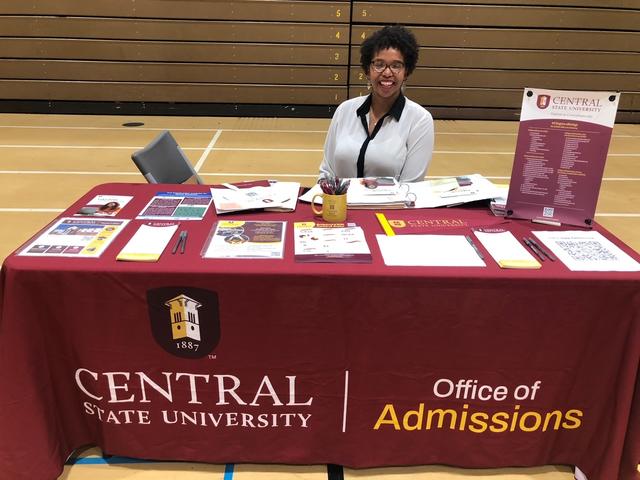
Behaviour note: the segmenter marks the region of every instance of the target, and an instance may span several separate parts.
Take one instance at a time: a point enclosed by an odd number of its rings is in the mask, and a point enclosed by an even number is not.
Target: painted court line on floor
[[[81,457],[69,459],[65,464],[68,465],[93,465],[102,464],[111,465],[151,463],[158,463],[151,460],[138,459],[134,458],[116,456],[108,457],[103,457],[92,456],[88,457]]]
[[[199,172],[207,157],[214,147],[221,135],[223,130],[219,129],[214,135],[206,148],[199,159],[194,168],[196,172]]]
[[[0,148],[16,149],[72,149],[76,150],[81,149],[120,150],[126,150],[133,151],[141,149],[145,145],[135,146],[116,146],[94,145],[38,145],[16,144],[0,144]],[[323,152],[323,148],[294,148],[284,147],[276,148],[254,147],[216,147],[215,151],[229,151],[250,152],[254,151],[261,152]],[[433,155],[453,155],[464,154],[477,156],[480,155],[502,155],[513,156],[513,151],[469,151],[447,150],[434,150]],[[608,157],[640,157],[640,153],[608,153]],[[190,151],[206,149],[208,147],[186,147],[180,146],[182,150]]]
[[[66,461],[64,465],[116,465],[139,464],[145,464],[164,463],[166,462],[117,456],[107,457],[102,457],[92,456],[90,457],[84,457],[72,458]],[[234,472],[234,464],[225,464],[224,476],[224,480],[232,480]],[[176,462],[172,461],[169,463],[184,463],[182,462]]]
[[[116,172],[94,171],[61,171],[39,170],[0,170],[0,174],[14,175],[19,174],[52,175],[95,175],[132,176],[130,175],[138,176],[139,172]],[[221,177],[232,176],[253,177],[276,178],[290,178],[295,177],[312,178],[316,178],[318,174],[294,173],[281,174],[271,173],[248,173],[232,172],[204,173],[198,172],[201,177]],[[602,181],[640,181],[640,177],[603,177]],[[485,176],[485,178],[492,180],[509,180],[511,176]],[[450,176],[427,176],[426,179],[447,178]]]
[[[25,129],[54,129],[77,130],[98,130],[161,131],[165,130],[203,132],[215,130],[219,128],[218,126],[206,127],[149,127],[145,126],[133,127],[116,126],[110,127],[71,126],[33,125],[0,125],[0,128]],[[279,129],[261,129],[239,128],[225,128],[224,130],[231,132],[281,133],[317,133],[326,134],[327,130],[311,130]],[[446,132],[436,131],[436,135],[493,136],[517,136],[517,132]],[[613,133],[612,138],[640,138],[640,135],[618,134]],[[329,118],[324,119],[329,122]]]

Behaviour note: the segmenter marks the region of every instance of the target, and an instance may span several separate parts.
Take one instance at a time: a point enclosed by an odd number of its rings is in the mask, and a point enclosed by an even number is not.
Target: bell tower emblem
[[[181,294],[167,301],[163,304],[170,308],[170,313],[172,337],[175,340],[186,338],[198,341],[201,341],[199,315],[197,309],[202,306],[199,302],[183,294]]]

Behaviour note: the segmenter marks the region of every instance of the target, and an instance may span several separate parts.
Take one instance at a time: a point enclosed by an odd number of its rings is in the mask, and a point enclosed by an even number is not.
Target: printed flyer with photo
[[[267,258],[282,259],[284,251],[284,238],[286,222],[282,221],[254,221],[220,220],[211,234],[207,245],[203,253],[203,258]]]
[[[506,217],[529,219],[537,222],[555,225],[566,224],[591,228],[594,216],[607,155],[620,96],[619,92],[593,92],[548,90],[525,88],[515,154],[506,206]]]
[[[134,197],[130,196],[109,195],[97,195],[84,206],[79,209],[73,216],[107,216],[111,217],[116,216],[121,209]]]
[[[42,234],[24,248],[18,255],[23,256],[58,257],[91,258],[98,258],[113,240],[125,227],[129,220],[86,218],[63,218],[58,220]]]

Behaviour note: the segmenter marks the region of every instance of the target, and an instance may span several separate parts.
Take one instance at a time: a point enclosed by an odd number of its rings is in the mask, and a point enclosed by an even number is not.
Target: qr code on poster
[[[571,258],[577,261],[600,261],[615,260],[618,258],[598,242],[593,240],[576,242],[576,241],[565,240],[557,241],[557,243],[565,252],[569,254]]]

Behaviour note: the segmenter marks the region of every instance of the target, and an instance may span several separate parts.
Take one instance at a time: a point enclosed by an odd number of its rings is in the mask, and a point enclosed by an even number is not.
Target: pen
[[[179,246],[180,246],[182,239],[180,234],[178,238],[178,239],[173,248],[171,253],[174,254],[176,253]]]
[[[479,257],[480,259],[484,259],[484,257],[483,255],[475,244],[472,239],[469,235],[465,235],[465,237],[468,242],[473,248]]]
[[[172,254],[176,254],[177,251],[180,246],[181,250],[181,253],[185,253],[184,252],[186,241],[187,231],[183,230],[184,231],[181,231],[175,244],[172,250]]]
[[[534,246],[548,258],[552,261],[555,261],[555,258],[548,252],[539,245],[533,238],[534,237],[529,237],[529,240],[532,244]]]
[[[180,253],[183,254],[184,254],[187,241],[187,237],[188,233],[186,230],[181,232],[182,241],[181,245],[181,249]]]
[[[545,261],[546,259],[542,253],[542,252],[537,249],[531,242],[527,237],[523,237],[523,240],[526,245],[532,250],[535,255],[539,257],[541,261]]]

